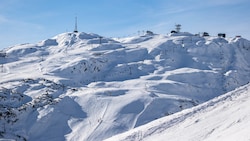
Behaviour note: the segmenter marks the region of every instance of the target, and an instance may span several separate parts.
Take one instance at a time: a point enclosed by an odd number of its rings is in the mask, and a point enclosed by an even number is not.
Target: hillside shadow
[[[69,134],[72,130],[69,124],[69,120],[73,118],[76,119],[81,120],[87,117],[87,115],[77,103],[71,98],[67,96],[66,96],[57,104],[51,107],[51,109],[46,109],[49,110],[45,112],[47,112],[52,111],[45,116],[41,117],[42,112],[41,111],[37,113],[37,121],[33,123],[33,125],[29,132],[29,140],[43,141],[46,140],[65,140],[65,135]]]

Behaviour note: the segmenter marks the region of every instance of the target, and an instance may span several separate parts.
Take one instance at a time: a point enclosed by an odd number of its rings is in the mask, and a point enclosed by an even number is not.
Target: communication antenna
[[[179,33],[181,28],[181,25],[179,24],[174,25],[176,26],[176,32]]]
[[[75,26],[74,33],[78,33],[77,26],[77,17],[75,17]]]

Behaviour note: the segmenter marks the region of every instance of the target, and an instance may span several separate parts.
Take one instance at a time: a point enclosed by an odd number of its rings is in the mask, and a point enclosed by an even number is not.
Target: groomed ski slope
[[[197,106],[163,118],[159,119],[147,124],[124,133],[105,140],[106,141],[153,141],[151,140],[160,141],[167,141],[165,140],[174,141],[239,141],[250,141],[250,135],[249,133],[250,129],[250,105],[249,107],[250,99],[250,84],[248,84],[228,93],[213,99],[209,101]]]

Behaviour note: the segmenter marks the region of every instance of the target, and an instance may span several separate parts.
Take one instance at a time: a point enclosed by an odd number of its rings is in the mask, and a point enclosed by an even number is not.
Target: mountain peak
[[[50,139],[61,140],[101,140],[145,124],[154,120],[200,104],[248,83],[250,79],[250,50],[250,41],[239,38],[203,37],[191,35],[172,36],[151,34],[113,40],[96,34],[82,33],[63,33],[35,44],[22,44],[6,49],[6,55],[0,58],[0,133],[0,137],[10,137],[16,140],[20,138],[32,140],[46,140]]]

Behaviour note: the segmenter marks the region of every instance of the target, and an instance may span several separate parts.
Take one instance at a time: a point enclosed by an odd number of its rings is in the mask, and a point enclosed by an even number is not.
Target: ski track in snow
[[[90,138],[93,138],[91,137],[95,135],[95,132],[100,126],[103,122],[106,113],[108,108],[109,104],[107,104],[104,109],[102,114],[101,115],[100,119],[99,117],[97,123],[97,124],[94,128],[90,135],[89,136],[87,140],[90,140]]]
[[[209,140],[219,138],[218,134],[224,130],[229,130],[236,125],[241,122],[246,121],[250,118],[250,115],[247,113],[240,113],[243,115],[237,115],[238,119],[236,122],[233,117],[227,127],[223,127],[224,125],[223,123],[215,125],[213,122],[207,122],[212,118],[213,114],[206,117],[210,112],[219,111],[219,118],[216,120],[222,121],[222,119],[227,118],[230,120],[230,117],[225,117],[224,109],[228,109],[233,115],[235,109],[238,110],[240,108],[244,108],[242,102],[246,103],[245,106],[248,102],[250,97],[250,86],[249,84],[246,86],[244,86],[234,91],[216,98],[197,106],[198,107],[191,108],[161,119],[154,121],[150,123],[134,129],[125,133],[118,135],[106,140],[107,141],[128,141],[135,140],[133,141],[148,140],[177,140]],[[246,141],[250,139],[250,136],[238,137]],[[231,140],[230,137],[224,136],[219,140]],[[249,122],[243,126],[245,130],[249,128]],[[194,131],[190,133],[184,129],[189,127],[192,127],[187,130]],[[204,123],[199,127],[195,127],[200,122]],[[187,123],[188,126],[184,127],[182,126]],[[197,134],[192,137],[193,132]],[[234,109],[231,107],[235,106],[237,107]],[[245,132],[241,135],[247,135]],[[217,134],[213,135],[214,132],[217,132]],[[177,131],[179,133],[173,133]],[[237,130],[242,130],[241,128]]]

